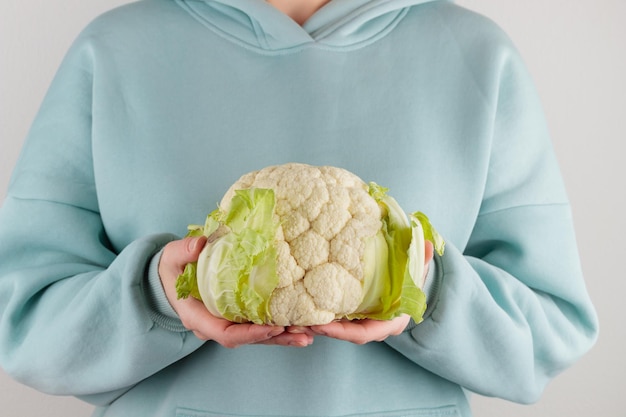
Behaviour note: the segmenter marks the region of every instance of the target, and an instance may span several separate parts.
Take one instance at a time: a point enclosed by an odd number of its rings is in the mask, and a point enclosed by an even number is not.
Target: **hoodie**
[[[489,20],[446,1],[372,0],[332,0],[301,26],[262,0],[144,0],[113,10],[97,18],[80,34],[61,65],[29,133],[0,212],[0,365],[18,381],[47,393],[77,396],[95,405],[95,416],[470,416],[470,391],[524,403],[537,401],[547,383],[583,355],[597,338],[597,319],[581,273],[569,203],[535,89],[519,55],[505,35]],[[186,330],[167,302],[157,272],[160,251],[166,243],[185,234],[188,223],[202,223],[231,184],[246,172],[286,162],[339,166],[385,186],[407,212],[424,211],[446,240],[446,254],[436,257],[430,269],[427,318],[420,324],[411,323],[401,335],[361,346],[321,337],[304,349],[247,345],[233,350],[200,340]]]

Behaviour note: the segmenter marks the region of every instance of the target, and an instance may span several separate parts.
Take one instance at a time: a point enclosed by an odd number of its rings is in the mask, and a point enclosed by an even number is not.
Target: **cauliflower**
[[[190,235],[207,235],[208,241],[196,264],[190,264],[178,281],[177,288],[180,298],[192,295],[202,300],[212,314],[237,322],[250,322],[281,325],[306,325],[324,324],[339,319],[390,319],[406,312],[419,322],[425,309],[425,296],[421,290],[424,258],[424,226],[436,239],[436,248],[442,253],[443,243],[422,213],[407,216],[383,188],[373,183],[367,184],[352,172],[336,167],[290,163],[266,168],[242,176],[225,194],[217,210],[210,213],[204,226],[190,226]]]

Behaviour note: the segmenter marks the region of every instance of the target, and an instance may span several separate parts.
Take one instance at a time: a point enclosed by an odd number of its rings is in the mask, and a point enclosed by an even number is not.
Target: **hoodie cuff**
[[[165,293],[158,271],[159,263],[164,249],[162,249],[154,255],[150,261],[145,279],[145,293],[150,311],[148,311],[153,321],[159,326],[168,330],[179,332],[187,331],[176,312],[170,304]]]

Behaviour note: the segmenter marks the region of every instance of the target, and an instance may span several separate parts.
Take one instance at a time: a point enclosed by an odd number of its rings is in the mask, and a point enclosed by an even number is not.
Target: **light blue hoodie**
[[[18,380],[45,392],[78,396],[97,405],[96,416],[152,417],[259,416],[469,416],[468,391],[522,402],[536,401],[549,380],[585,353],[595,341],[598,323],[581,275],[570,209],[536,93],[519,55],[501,31],[486,19],[445,1],[375,0],[333,0],[301,27],[262,0],[145,0],[108,12],[89,25],[71,48],[54,81],[29,134],[0,213],[0,364]],[[228,188],[243,173],[285,161],[340,166],[385,186],[407,212],[425,211],[447,242],[447,251],[431,265],[428,318],[419,325],[411,324],[402,335],[362,346],[320,337],[307,349],[255,346],[227,349],[187,333],[166,300],[156,270],[160,248],[186,232],[186,224],[202,222]]]

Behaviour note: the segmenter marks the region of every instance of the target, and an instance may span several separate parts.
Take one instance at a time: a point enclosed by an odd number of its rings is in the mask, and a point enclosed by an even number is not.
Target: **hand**
[[[192,297],[185,299],[177,299],[175,284],[177,278],[183,271],[187,263],[196,261],[206,242],[206,237],[188,238],[171,242],[165,246],[159,265],[159,275],[168,300],[170,304],[179,316],[184,326],[191,331],[201,340],[212,340],[227,348],[233,348],[248,344],[264,344],[303,347],[313,343],[313,336],[305,333],[289,333],[281,326],[260,325],[249,323],[238,324],[212,315],[206,308],[202,302]]]
[[[307,331],[300,327],[294,328],[288,328],[288,332],[296,332],[317,335],[323,335],[329,337],[347,341],[357,344],[363,344],[374,341],[384,341],[387,337],[401,334],[408,324],[411,316],[403,315],[392,320],[380,321],[368,319],[350,321],[344,320],[333,322],[325,325],[311,326]],[[423,279],[425,280],[427,275],[428,267],[434,256],[434,248],[432,242],[426,240],[425,245],[425,270]]]
[[[374,341],[383,342],[387,337],[398,335],[402,333],[410,321],[410,315],[403,315],[394,319],[390,320],[381,321],[369,319],[348,321],[344,320],[333,322],[328,324],[309,327],[314,334],[321,335],[358,344],[364,344]]]

